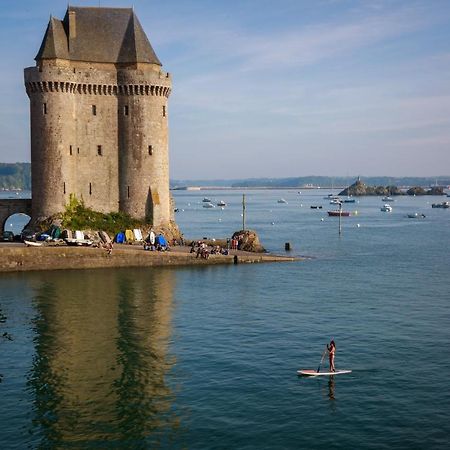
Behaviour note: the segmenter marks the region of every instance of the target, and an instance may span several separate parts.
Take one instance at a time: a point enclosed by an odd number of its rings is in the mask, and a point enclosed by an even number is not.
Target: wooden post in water
[[[341,222],[342,210],[342,202],[339,202],[339,236],[341,236],[342,232]]]
[[[245,201],[245,194],[243,194],[242,205],[242,228],[244,232],[245,230],[245,212],[246,208]]]

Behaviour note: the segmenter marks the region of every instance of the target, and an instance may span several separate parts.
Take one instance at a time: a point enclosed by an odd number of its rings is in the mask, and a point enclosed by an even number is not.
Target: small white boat
[[[217,206],[222,207],[227,206],[227,204],[223,201],[222,200],[218,202],[217,205]]]
[[[388,204],[384,204],[380,209],[381,211],[386,212],[392,212],[393,208]]]
[[[24,244],[27,246],[39,247],[44,245],[44,241],[32,241],[24,240]]]
[[[211,203],[211,199],[210,199],[206,197],[202,200],[202,202],[207,203]]]
[[[388,196],[386,196],[382,198],[382,201],[386,202],[390,202],[394,201],[392,197]]]
[[[277,202],[281,204],[285,204],[289,203],[283,198],[280,198]]]
[[[68,246],[89,246],[93,245],[94,242],[92,240],[88,239],[84,239],[68,238],[64,239],[64,240]]]
[[[420,214],[416,212],[415,213],[411,213],[407,214],[407,217],[410,218],[424,218],[426,217],[425,214],[422,213]]]
[[[215,207],[210,201],[209,203],[205,203],[203,204],[203,208],[215,208]]]

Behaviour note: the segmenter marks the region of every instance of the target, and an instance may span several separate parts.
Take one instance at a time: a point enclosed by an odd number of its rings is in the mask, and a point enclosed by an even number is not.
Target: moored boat
[[[64,239],[64,240],[68,246],[92,246],[94,242],[93,240],[89,239],[83,239],[69,238]]]
[[[393,208],[389,204],[385,204],[379,209],[383,212],[392,212]]]
[[[26,246],[28,246],[39,247],[44,245],[44,241],[33,241],[25,240],[23,241]]]
[[[203,204],[203,208],[215,208],[215,207],[210,201],[209,203],[205,203]]]
[[[227,206],[227,204],[223,201],[222,200],[218,202],[217,205],[217,206],[222,207]]]
[[[280,198],[277,202],[278,203],[285,204],[289,203],[283,198]]]
[[[350,216],[350,212],[349,211],[337,210],[331,210],[333,211],[328,211],[328,215],[333,217],[337,216],[337,217],[341,216],[342,217],[346,217]]]
[[[211,199],[210,199],[206,197],[204,198],[203,198],[202,202],[207,203],[211,203]]]
[[[448,208],[450,207],[450,203],[447,201],[445,201],[441,203],[434,203],[432,204],[432,208]]]

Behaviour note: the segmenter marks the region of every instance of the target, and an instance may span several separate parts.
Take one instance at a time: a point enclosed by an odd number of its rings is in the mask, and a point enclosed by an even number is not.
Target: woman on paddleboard
[[[335,372],[335,368],[334,361],[335,357],[336,347],[334,340],[331,340],[330,344],[327,344],[327,348],[329,355],[329,360],[330,370],[331,372]]]

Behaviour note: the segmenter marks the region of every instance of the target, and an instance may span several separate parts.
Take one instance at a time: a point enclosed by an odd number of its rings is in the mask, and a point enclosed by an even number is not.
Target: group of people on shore
[[[230,245],[232,250],[236,250],[240,249],[241,243],[243,239],[243,235],[239,235],[237,236],[232,238],[230,242]]]
[[[190,245],[190,253],[196,253],[196,258],[200,258],[207,259],[209,258],[210,254],[228,255],[229,253],[228,249],[225,249],[218,245],[213,246],[210,249],[205,242],[198,240],[200,241],[192,241]]]

